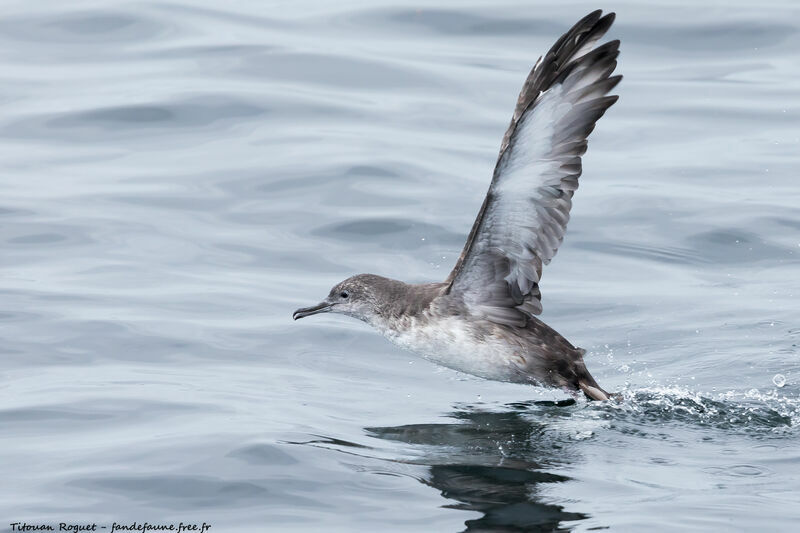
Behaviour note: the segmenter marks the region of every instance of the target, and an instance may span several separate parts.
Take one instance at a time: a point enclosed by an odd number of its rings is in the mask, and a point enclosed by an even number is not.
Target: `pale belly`
[[[465,373],[492,380],[518,382],[529,382],[530,378],[522,370],[525,366],[524,351],[522,347],[491,335],[477,335],[463,320],[456,318],[435,321],[435,325],[425,325],[425,322],[417,321],[401,331],[382,330],[383,334],[396,345],[414,352],[434,363]]]

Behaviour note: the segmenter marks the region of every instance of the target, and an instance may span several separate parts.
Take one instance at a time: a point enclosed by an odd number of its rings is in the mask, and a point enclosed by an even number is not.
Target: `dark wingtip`
[[[594,25],[601,17],[603,12],[602,9],[596,9],[588,14],[579,21],[576,25],[579,25],[587,23],[592,20]]]

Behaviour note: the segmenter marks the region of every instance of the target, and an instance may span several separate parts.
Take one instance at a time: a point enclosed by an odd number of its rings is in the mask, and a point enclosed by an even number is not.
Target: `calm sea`
[[[653,531],[794,531],[800,517],[800,5],[793,1],[707,2],[464,2],[39,1],[4,0],[0,13],[0,531],[17,521],[32,524],[127,524],[210,523],[212,532]],[[415,282],[442,280],[451,269],[482,200],[520,85],[536,59],[574,22],[597,6],[618,12],[609,37],[622,39],[620,100],[602,119],[592,137],[566,240],[542,281],[545,321],[588,352],[586,362],[600,384],[625,396],[622,404],[560,404],[562,393],[480,380],[435,367],[393,347],[362,324],[336,315],[291,322],[292,310],[318,302],[333,284],[354,273],[371,272]]]

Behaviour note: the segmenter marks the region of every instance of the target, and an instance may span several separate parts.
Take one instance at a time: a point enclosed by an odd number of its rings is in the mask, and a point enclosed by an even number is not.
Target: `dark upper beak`
[[[293,314],[293,320],[316,314],[330,311],[331,307],[331,304],[325,301],[324,301],[319,304],[311,307],[297,309]]]

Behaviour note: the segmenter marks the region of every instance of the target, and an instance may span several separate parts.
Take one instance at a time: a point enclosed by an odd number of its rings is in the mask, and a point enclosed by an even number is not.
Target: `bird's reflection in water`
[[[482,412],[469,408],[459,409],[449,415],[459,421],[455,423],[427,424],[365,428],[369,435],[382,439],[410,444],[417,448],[425,446],[424,455],[413,460],[429,466],[429,474],[421,481],[440,490],[443,496],[457,502],[449,507],[480,512],[484,516],[464,522],[468,532],[504,532],[567,531],[571,529],[563,523],[588,518],[583,513],[565,511],[562,506],[541,501],[541,485],[568,481],[568,477],[546,472],[552,468],[572,462],[575,458],[563,435],[554,434],[538,416],[526,416],[531,410],[554,417],[569,416],[569,411],[561,408],[575,402],[567,401],[562,403],[538,402],[511,405],[508,412]]]

